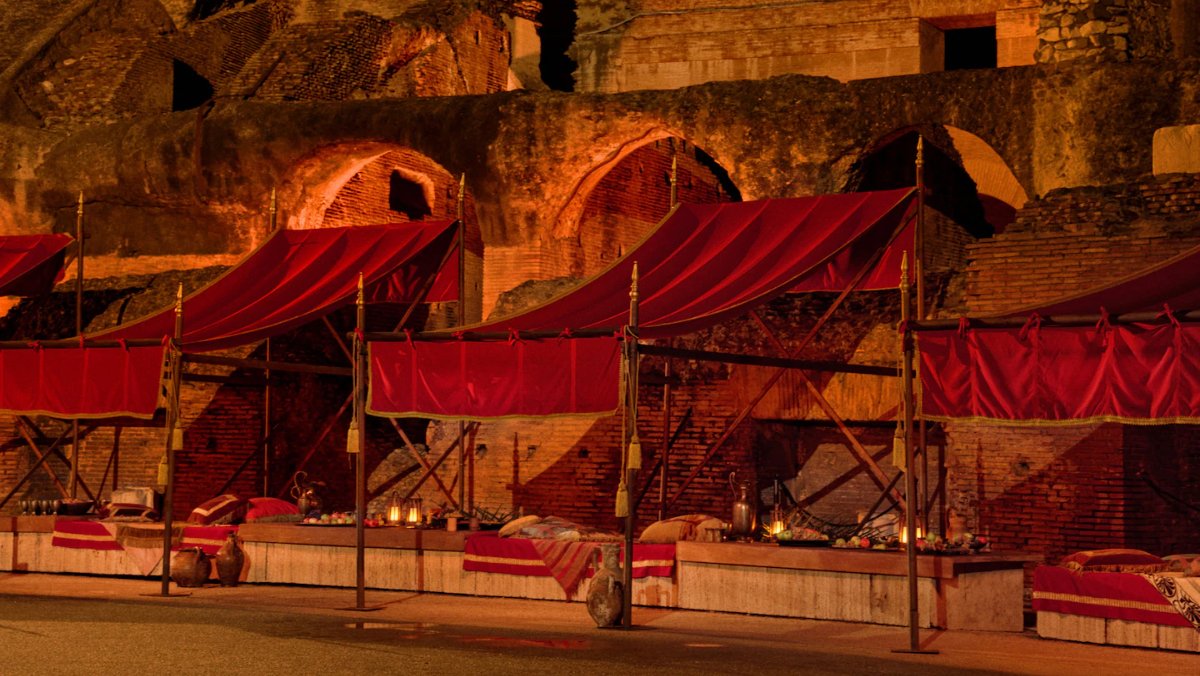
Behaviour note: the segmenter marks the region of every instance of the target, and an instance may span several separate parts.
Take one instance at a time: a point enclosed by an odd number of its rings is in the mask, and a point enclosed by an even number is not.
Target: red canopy
[[[165,358],[165,346],[146,347],[26,348],[0,350],[0,412],[9,414],[42,415],[65,418],[103,418],[121,416],[152,418],[158,403]]]
[[[987,421],[1032,421],[1040,423],[1079,424],[1101,421],[1136,423],[1200,423],[1200,326],[1170,321],[1148,324],[1110,324],[1105,316],[1158,309],[1189,310],[1200,308],[1200,247],[1116,282],[1008,315],[1030,317],[1024,328],[980,328],[964,320],[959,330],[922,331],[919,335],[923,414],[931,420],[968,419]],[[1100,317],[1094,326],[1043,326],[1042,317],[1094,314]]]
[[[520,314],[468,328],[472,331],[616,329],[628,323],[630,277],[635,262],[639,268],[639,337],[665,337],[697,331],[732,318],[789,291],[841,291],[874,255],[887,246],[880,263],[860,282],[859,289],[897,286],[901,251],[912,249],[912,227],[903,227],[916,195],[912,189],[890,191],[676,207],[637,247],[595,277],[567,293]],[[609,412],[617,408],[619,368],[608,356],[591,360],[566,360],[563,346],[575,339],[489,343],[420,344],[415,347],[371,346],[372,379],[368,408],[375,415],[473,418]],[[511,383],[559,383],[564,377],[578,385],[574,391],[548,386],[531,393]],[[589,348],[616,358],[618,340],[614,338],[589,339]],[[422,357],[445,350],[454,365],[470,364],[471,368],[447,368],[436,359]],[[579,386],[597,388],[581,398]],[[489,393],[485,396],[462,396],[462,392]]]
[[[0,236],[0,296],[29,296],[48,292],[62,276],[66,248],[74,239],[64,234],[26,235]]]
[[[633,250],[581,286],[523,313],[489,322],[470,330],[618,328],[628,323],[630,277],[634,263],[639,266],[639,336],[645,338],[669,337],[701,330],[737,316],[788,291],[841,291],[869,258],[897,232],[916,196],[912,189],[732,203],[679,205]],[[897,238],[886,257],[860,288],[897,287],[901,251],[912,250],[912,227],[907,227]]]
[[[457,289],[457,271],[449,268],[437,279],[450,248],[455,246],[456,228],[452,221],[277,231],[249,256],[212,283],[185,297],[183,309],[183,350],[193,353],[231,348],[283,333],[354,301],[359,273],[363,275],[368,301],[412,302],[431,284],[442,289],[441,299]],[[154,315],[89,337],[113,339],[158,338],[174,335],[174,308],[167,308]]]

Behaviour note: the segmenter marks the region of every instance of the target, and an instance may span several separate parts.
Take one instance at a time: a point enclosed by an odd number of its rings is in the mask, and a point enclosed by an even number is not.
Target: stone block
[[[1200,125],[1183,125],[1160,128],[1154,132],[1152,150],[1152,168],[1155,175],[1178,173],[1200,173]]]

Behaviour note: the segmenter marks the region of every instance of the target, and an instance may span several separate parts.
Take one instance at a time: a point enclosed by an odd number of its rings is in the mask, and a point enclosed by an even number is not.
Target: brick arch
[[[549,244],[559,250],[555,259],[570,262],[564,273],[580,276],[593,274],[624,253],[668,213],[670,206],[670,177],[672,157],[678,160],[676,188],[679,202],[741,201],[740,191],[722,165],[709,153],[681,135],[662,129],[654,129],[640,137],[622,143],[601,162],[592,166],[575,185],[554,226],[553,240]]]
[[[391,208],[392,175],[396,174],[419,188],[427,209],[426,220],[451,219],[456,217],[459,180],[438,162],[417,151],[397,144],[378,143],[333,144],[320,148],[298,161],[285,176],[279,192],[280,221],[285,227],[296,229],[406,222],[413,220],[405,211]],[[475,201],[468,184],[464,197],[464,219],[466,231],[467,320],[478,320],[482,271],[483,244],[475,208]]]

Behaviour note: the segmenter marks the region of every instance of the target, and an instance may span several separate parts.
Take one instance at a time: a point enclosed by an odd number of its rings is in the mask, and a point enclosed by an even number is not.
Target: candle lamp
[[[769,534],[773,537],[777,536],[786,529],[786,525],[782,511],[779,505],[776,505],[772,510],[772,514],[769,529]]]
[[[419,497],[414,497],[406,501],[405,508],[405,526],[409,528],[415,528],[421,525],[423,517],[422,506],[422,499]]]
[[[393,492],[387,504],[386,511],[386,523],[389,525],[400,525],[403,515],[403,505],[397,493]]]
[[[902,526],[900,533],[900,544],[908,544],[908,534],[906,526]],[[923,535],[922,528],[918,525],[915,530],[917,540],[922,539]]]

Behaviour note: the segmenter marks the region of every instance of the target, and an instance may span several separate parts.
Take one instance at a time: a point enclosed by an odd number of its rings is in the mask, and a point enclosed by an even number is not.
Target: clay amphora
[[[208,579],[211,573],[211,560],[198,546],[177,551],[171,560],[171,578],[179,587],[202,587]]]
[[[245,554],[239,544],[236,532],[230,531],[227,539],[215,556],[216,565],[218,578],[222,586],[237,586],[245,561]]]
[[[619,563],[619,546],[614,544],[605,544],[593,551],[593,564],[597,571],[591,581],[586,601],[589,614],[600,628],[617,626],[621,621],[623,613],[623,583],[622,573]]]

